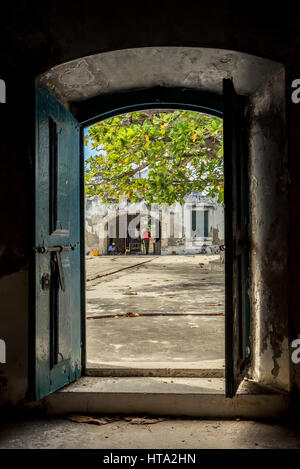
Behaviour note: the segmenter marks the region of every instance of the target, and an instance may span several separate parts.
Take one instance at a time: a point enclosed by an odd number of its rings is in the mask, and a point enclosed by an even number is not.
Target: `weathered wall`
[[[288,288],[288,239],[289,227],[288,204],[288,167],[286,137],[285,102],[285,77],[283,71],[278,73],[252,97],[250,116],[251,121],[250,134],[250,186],[251,230],[252,323],[253,351],[253,374],[255,378],[265,383],[286,389],[290,387],[289,377],[290,360],[289,351],[288,316],[289,293]]]
[[[300,338],[300,306],[299,283],[299,270],[300,260],[299,237],[300,228],[299,205],[300,183],[300,134],[299,130],[300,126],[300,103],[294,103],[290,97],[291,90],[290,85],[295,79],[300,78],[300,68],[298,64],[298,68],[287,71],[287,119],[288,141],[289,167],[290,188],[289,195],[289,206],[290,226],[289,241],[290,245],[289,266],[289,277],[288,279],[290,288],[289,292],[290,296],[289,307],[289,317],[290,325],[289,329],[290,335],[290,343],[295,339]],[[296,395],[300,388],[300,364],[295,364],[291,363],[291,380],[293,389]],[[298,396],[298,406],[300,409],[300,400]]]
[[[92,55],[69,62],[53,68],[38,78],[38,83],[47,89],[67,105],[71,102],[84,100],[101,94],[117,92],[123,89],[134,89],[158,86],[197,88],[197,89],[222,93],[222,78],[233,78],[237,92],[241,94],[249,95],[259,88],[271,75],[281,68],[281,64],[273,61],[235,51],[195,47],[143,47],[136,49],[128,49]]]
[[[104,230],[107,230],[107,220],[103,224],[103,219],[106,215],[106,211],[100,201],[99,197],[96,196],[85,199],[85,252],[88,253],[94,249],[98,249],[100,254],[102,255],[107,253],[107,237],[104,237]]]
[[[211,211],[210,215],[209,230],[209,236],[213,239],[212,243],[215,245],[219,245],[224,244],[224,211],[223,207],[219,204],[218,204],[215,209],[216,210]]]

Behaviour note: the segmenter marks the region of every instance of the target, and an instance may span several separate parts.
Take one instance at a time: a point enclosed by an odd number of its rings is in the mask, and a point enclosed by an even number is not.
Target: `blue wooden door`
[[[80,142],[79,125],[70,112],[52,95],[38,86],[36,92],[36,128],[35,205],[36,222],[35,227],[35,362],[34,377],[35,399],[37,400],[71,382],[80,376],[81,362],[80,249]]]

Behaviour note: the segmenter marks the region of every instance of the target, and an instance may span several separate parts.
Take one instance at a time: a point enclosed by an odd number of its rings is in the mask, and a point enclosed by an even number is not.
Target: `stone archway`
[[[147,88],[158,86],[193,88],[199,90],[204,90],[222,94],[222,78],[233,78],[237,92],[244,95],[251,95],[256,91],[272,76],[282,69],[282,64],[255,56],[230,50],[195,47],[144,47],[146,48],[126,49],[92,55],[61,64],[51,69],[37,78],[37,83],[46,88],[67,106],[73,102],[86,100],[94,96],[132,89]]]
[[[250,117],[249,140],[250,166],[251,254],[252,337],[254,353],[253,360],[253,376],[263,383],[289,390],[288,305],[288,290],[287,286],[288,270],[286,259],[288,234],[288,224],[283,221],[282,214],[288,215],[285,209],[287,205],[287,155],[285,143],[285,74],[283,65],[269,60],[230,50],[182,47],[149,47],[136,49],[126,49],[89,56],[59,65],[38,77],[37,82],[55,95],[69,108],[76,102],[83,106],[93,97],[109,96],[119,92],[156,86],[188,88],[211,92],[220,95],[223,78],[232,78],[239,94],[249,96],[250,106],[248,110]],[[274,238],[274,226],[278,227],[277,234]],[[282,181],[280,187],[276,184],[278,180]],[[280,289],[276,288],[277,283],[281,285]]]

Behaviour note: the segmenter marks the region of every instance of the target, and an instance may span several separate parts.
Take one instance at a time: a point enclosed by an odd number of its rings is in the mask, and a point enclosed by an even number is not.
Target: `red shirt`
[[[150,232],[149,231],[145,231],[143,234],[143,240],[145,241],[149,241],[149,240],[151,236]]]

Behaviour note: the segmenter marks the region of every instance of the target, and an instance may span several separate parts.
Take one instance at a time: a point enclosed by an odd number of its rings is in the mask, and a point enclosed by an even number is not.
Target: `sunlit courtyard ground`
[[[87,284],[86,296],[87,304],[87,356],[88,366],[127,368],[185,368],[224,369],[224,272],[209,271],[209,262],[219,260],[219,256],[195,255],[177,255],[173,256],[110,256],[88,257],[86,262]]]

